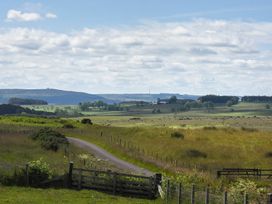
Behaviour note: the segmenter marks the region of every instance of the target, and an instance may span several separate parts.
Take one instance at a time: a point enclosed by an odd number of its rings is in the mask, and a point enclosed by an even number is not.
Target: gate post
[[[193,183],[191,191],[191,204],[195,204],[195,186]]]
[[[228,202],[228,194],[226,190],[223,195],[223,204],[227,204]]]
[[[73,163],[72,160],[69,164],[68,176],[67,181],[67,187],[70,187],[68,188],[72,187],[72,177],[73,167]]]
[[[28,187],[30,185],[30,181],[29,170],[29,165],[27,162],[25,170],[26,172],[26,186]]]
[[[272,204],[272,193],[268,193],[268,197],[267,204]]]

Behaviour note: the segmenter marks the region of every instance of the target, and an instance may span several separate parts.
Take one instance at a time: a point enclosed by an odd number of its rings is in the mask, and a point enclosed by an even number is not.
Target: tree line
[[[241,98],[241,101],[244,102],[259,103],[272,103],[272,96],[245,96]]]
[[[9,99],[8,104],[17,105],[48,105],[47,101],[36,99],[32,99],[18,98],[14,97]]]
[[[99,110],[116,111],[121,111],[123,110],[123,106],[122,108],[119,104],[108,104],[104,102],[99,100],[100,101],[90,102],[83,102],[79,103],[79,107],[81,111],[91,111],[92,109],[96,109],[98,108]]]

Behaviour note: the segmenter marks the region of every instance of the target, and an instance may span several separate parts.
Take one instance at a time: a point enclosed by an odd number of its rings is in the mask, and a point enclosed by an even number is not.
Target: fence
[[[217,171],[217,177],[226,176],[233,176],[248,177],[252,177],[259,178],[266,177],[264,178],[270,179],[272,176],[272,169],[265,169],[251,168],[253,169],[247,168],[223,168],[223,170]]]
[[[260,195],[256,196],[249,193],[244,192],[240,194],[233,195],[227,191],[221,192],[213,189],[209,187],[200,187],[195,185],[189,186],[183,186],[181,183],[171,182],[167,179],[163,188],[165,194],[164,196],[165,204],[272,204],[272,194],[264,195]]]
[[[92,189],[114,194],[129,196],[138,197],[148,198],[152,199],[156,197],[158,194],[157,186],[161,184],[161,174],[156,174],[153,176],[148,177],[146,176],[135,175],[108,171],[93,170],[89,169],[74,168],[72,163],[70,163],[68,178],[69,187],[73,187],[79,189]]]
[[[23,175],[23,181],[22,185],[26,186],[43,187],[65,187],[79,189],[90,189],[97,190],[113,194],[120,195],[147,198],[152,199],[157,197],[160,186],[162,191],[159,190],[166,204],[243,204],[272,204],[272,194],[264,195],[257,195],[259,196],[244,192],[235,196],[235,198],[230,192],[224,191],[226,192],[216,191],[209,187],[202,187],[194,185],[190,186],[183,186],[182,184],[167,180],[162,185],[161,174],[156,174],[150,177],[106,171],[102,171],[89,169],[74,168],[72,163],[70,163],[68,173],[61,176],[54,177],[54,178],[37,183],[35,182],[36,178],[35,175],[30,175],[28,164],[24,168],[25,175]],[[8,165],[0,164],[0,169],[11,169],[14,165]],[[257,175],[263,175],[267,176],[267,170],[262,170]],[[244,174],[244,172],[239,168],[239,173]],[[225,171],[230,171],[230,169],[222,169]],[[253,173],[257,170],[251,169]],[[16,165],[15,168],[22,168]]]

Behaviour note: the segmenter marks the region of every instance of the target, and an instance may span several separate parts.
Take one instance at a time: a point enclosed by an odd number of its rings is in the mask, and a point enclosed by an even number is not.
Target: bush
[[[184,139],[184,134],[179,132],[173,132],[172,134],[171,132],[171,137],[174,138]]]
[[[32,186],[40,186],[42,182],[52,178],[52,172],[50,169],[48,164],[41,158],[40,159],[33,161],[29,162],[28,164],[29,184]],[[21,168],[19,169],[15,170],[13,175],[0,175],[0,183],[4,184],[5,185],[17,185],[22,186],[26,185],[26,168]]]
[[[207,126],[202,128],[204,129],[202,130],[217,130],[217,128],[213,126]]]
[[[207,154],[203,152],[193,149],[188,150],[186,151],[186,155],[190,157],[193,157],[198,158],[196,157],[203,158],[207,158]]]
[[[50,179],[52,176],[52,172],[50,169],[48,164],[40,158],[40,159],[33,161],[29,162],[29,169],[30,185],[37,185],[46,180]]]
[[[60,147],[62,145],[68,145],[69,143],[66,137],[60,133],[51,129],[52,128],[44,128],[42,129],[41,129],[36,133],[30,136],[33,140],[37,140],[41,142],[41,146],[46,149],[49,150],[57,151]]]
[[[267,194],[266,189],[262,188],[258,188],[256,183],[247,179],[246,180],[242,179],[237,179],[239,180],[232,184],[229,190],[230,195],[235,203],[242,203],[243,201],[243,196],[245,192],[249,194],[251,198],[252,203],[264,203],[259,200],[261,196]]]
[[[74,129],[76,127],[71,124],[65,124],[64,123],[63,128],[70,129]]]
[[[254,132],[258,131],[258,130],[254,128],[242,127],[241,126],[241,130],[244,131],[250,132]]]
[[[91,120],[92,119],[87,118],[83,118],[81,121],[82,124],[88,124],[92,125],[93,124]]]
[[[267,152],[265,155],[265,157],[270,158],[272,157],[272,152]]]

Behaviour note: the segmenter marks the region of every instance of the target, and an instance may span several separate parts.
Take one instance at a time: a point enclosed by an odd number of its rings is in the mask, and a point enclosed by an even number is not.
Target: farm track
[[[154,175],[154,173],[148,170],[137,166],[133,164],[120,159],[116,157],[110,153],[92,143],[76,138],[68,137],[69,142],[88,151],[92,153],[98,158],[105,160],[111,163],[117,167],[121,169],[127,170],[133,173],[149,176]]]

